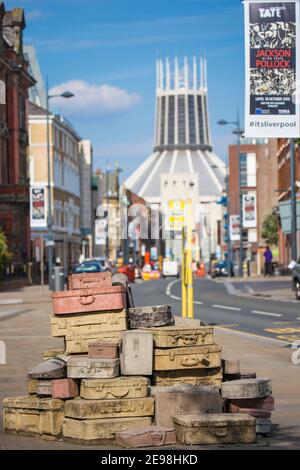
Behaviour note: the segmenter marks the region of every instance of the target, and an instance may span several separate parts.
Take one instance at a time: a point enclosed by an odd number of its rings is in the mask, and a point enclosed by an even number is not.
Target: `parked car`
[[[226,261],[219,261],[219,262],[211,266],[211,276],[212,278],[219,277],[227,277],[228,275],[228,266]]]
[[[292,273],[292,286],[294,293],[295,291],[295,296],[297,300],[300,300],[300,260],[299,258],[295,264],[293,264]]]
[[[72,272],[73,274],[86,273],[96,273],[108,271],[107,270],[103,265],[101,262],[97,261],[93,260],[95,261],[85,261],[80,264],[77,264],[73,267]]]

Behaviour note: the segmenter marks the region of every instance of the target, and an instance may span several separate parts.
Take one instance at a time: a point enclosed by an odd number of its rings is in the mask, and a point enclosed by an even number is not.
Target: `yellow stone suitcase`
[[[87,400],[79,398],[66,402],[65,407],[65,416],[68,417],[81,420],[88,419],[96,419],[100,418],[104,419],[109,418],[138,417],[149,416],[153,416],[154,412],[154,399],[150,397],[148,398],[123,399],[105,400]]]
[[[157,371],[153,373],[154,385],[161,386],[186,385],[184,384],[197,385],[215,385],[220,387],[222,382],[222,369],[220,368],[206,369],[183,370],[161,371]]]
[[[122,418],[100,419],[79,420],[70,418],[65,418],[63,422],[63,437],[67,440],[77,441],[78,442],[87,445],[93,445],[100,444],[104,441],[115,439],[115,433],[128,429],[133,429],[151,426],[151,417],[134,417],[132,418]]]
[[[38,379],[27,379],[27,391],[29,395],[33,395],[37,393],[37,387]]]
[[[3,402],[3,424],[4,430],[28,436],[38,436],[48,438],[59,438],[62,433],[62,424],[64,417],[64,401],[58,399],[29,397],[13,397],[11,398],[5,398]]]
[[[190,369],[198,369],[215,368],[221,366],[221,347],[217,345],[209,345],[207,346],[183,347],[168,349],[154,349],[154,361],[153,370],[167,370]]]
[[[46,360],[51,358],[55,358],[59,356],[61,356],[65,354],[65,350],[63,349],[57,349],[55,350],[49,350],[44,352],[43,355],[43,359]]]
[[[112,379],[81,379],[80,396],[85,399],[98,399],[102,400],[106,399],[135,398],[144,398],[148,396],[148,389],[150,382],[148,378],[142,377],[119,377]]]
[[[127,314],[125,310],[114,312],[106,312],[80,315],[81,314],[76,314],[60,316],[51,316],[51,334],[55,337],[61,337],[71,335],[77,335],[94,333],[98,333],[108,331],[122,331],[127,329]]]
[[[163,327],[146,329],[153,334],[154,347],[159,348],[166,348],[179,347],[190,346],[211,345],[214,343],[213,332],[213,327],[207,327],[199,326],[193,328],[187,324],[180,326],[169,326]]]
[[[99,340],[104,341],[113,342],[117,344],[120,342],[120,338],[121,332],[119,331],[111,331],[107,332],[92,332],[88,334],[79,334],[73,333],[66,336],[66,354],[80,354],[88,353],[88,344],[94,341],[98,341]]]

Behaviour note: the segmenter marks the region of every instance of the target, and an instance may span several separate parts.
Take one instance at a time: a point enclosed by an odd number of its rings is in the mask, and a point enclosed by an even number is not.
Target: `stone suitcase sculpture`
[[[105,341],[97,341],[93,342],[88,343],[88,354],[90,358],[115,359],[119,357],[119,347],[118,343]]]
[[[161,306],[153,306],[130,308],[128,310],[128,320],[130,329],[149,328],[156,327],[169,326],[174,325],[175,321],[171,311],[171,307],[167,305]]]
[[[260,378],[255,379],[248,379],[236,380],[228,382],[224,382],[221,387],[222,397],[228,399],[244,399],[261,398],[266,397],[272,394],[272,387],[270,379]]]
[[[46,360],[40,364],[33,368],[28,371],[28,379],[49,379],[62,378],[66,377],[66,363],[64,360],[56,358]]]
[[[176,438],[175,433],[173,428],[169,428],[171,429],[156,426],[152,426],[146,428],[130,429],[116,433],[116,444],[120,446],[128,448],[151,447],[160,447],[162,446],[176,444]]]
[[[148,376],[152,375],[153,353],[153,337],[151,333],[138,330],[132,331],[125,331],[121,333],[120,357],[121,371],[121,375],[144,375]]]
[[[221,347],[217,345],[206,346],[184,347],[168,349],[154,349],[154,362],[153,367],[154,371],[163,370],[194,369],[198,368],[202,369],[211,368],[216,368],[221,366]]]
[[[119,359],[92,359],[85,356],[78,356],[80,355],[71,357],[68,361],[67,368],[67,374],[68,378],[113,378],[119,376],[119,366],[120,362]]]
[[[162,386],[183,385],[187,384],[194,385],[215,385],[220,386],[222,381],[222,370],[220,366],[219,368],[207,369],[191,369],[186,370],[180,369],[181,370],[161,371],[155,371],[153,374],[153,381],[154,385]]]
[[[81,379],[80,396],[85,399],[97,399],[102,400],[106,399],[135,398],[144,398],[148,396],[149,379],[144,377],[119,377],[112,379]]]
[[[214,343],[213,334],[213,327],[204,327],[199,325],[196,327],[191,327],[187,325],[183,326],[169,326],[157,328],[152,328],[148,330],[153,334],[154,347],[158,348],[166,348],[179,347],[190,346],[211,345]]]
[[[68,277],[69,290],[72,290],[88,288],[88,289],[95,288],[112,287],[112,276],[110,272],[104,272],[102,273],[87,273],[73,274]]]

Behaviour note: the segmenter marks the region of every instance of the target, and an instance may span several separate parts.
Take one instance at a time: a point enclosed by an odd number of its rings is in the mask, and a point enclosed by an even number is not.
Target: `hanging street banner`
[[[238,215],[230,215],[230,240],[233,241],[239,241],[240,239],[240,216]]]
[[[246,81],[245,86],[245,137],[277,138],[279,137],[292,138],[300,136],[300,95],[299,91],[300,79],[300,39],[299,30],[300,26],[299,5],[299,0],[266,1],[252,0],[244,0],[245,12],[245,63],[246,67],[245,74]]]
[[[256,228],[257,224],[257,220],[256,199],[256,195],[243,195],[243,227],[246,228]]]
[[[101,219],[96,219],[95,222],[95,245],[100,246],[104,246],[106,245],[107,231],[107,221],[106,217]]]
[[[30,192],[30,216],[31,220],[30,223],[31,227],[47,227],[46,212],[45,191],[45,187],[36,188],[38,187],[31,187]]]

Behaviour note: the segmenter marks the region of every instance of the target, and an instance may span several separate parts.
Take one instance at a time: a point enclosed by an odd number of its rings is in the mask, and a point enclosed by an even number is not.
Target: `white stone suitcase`
[[[121,375],[136,375],[134,376],[143,375],[148,376],[152,375],[153,361],[153,336],[151,333],[139,330],[133,330],[129,331],[123,331],[121,334],[120,355]]]
[[[86,356],[78,356],[70,357],[67,363],[67,378],[92,378],[96,379],[103,378],[113,378],[119,376],[119,359],[93,359]]]
[[[228,399],[240,399],[261,398],[266,397],[272,394],[272,389],[271,380],[268,378],[257,378],[255,379],[247,379],[235,380],[227,382],[222,382],[221,389],[222,397]]]

